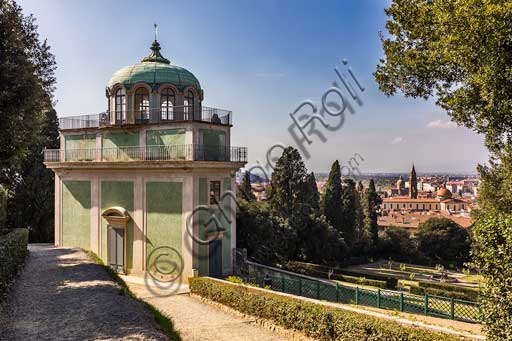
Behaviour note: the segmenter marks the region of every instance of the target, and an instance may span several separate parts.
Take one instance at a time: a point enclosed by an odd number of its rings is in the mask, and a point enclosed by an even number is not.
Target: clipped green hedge
[[[317,277],[328,278],[328,274],[330,270],[334,270],[330,278],[336,280],[363,285],[373,286],[384,289],[396,289],[398,284],[398,279],[393,277],[383,276],[376,274],[364,274],[349,270],[337,268],[329,268],[329,267],[316,264],[299,262],[289,262],[285,267],[290,271],[291,271]]]
[[[27,245],[28,243],[28,229],[14,229],[5,234],[0,235],[0,296],[5,293],[21,265],[22,265],[28,253]]]
[[[465,294],[460,292],[450,291],[446,291],[438,289],[432,288],[424,288],[415,286],[411,286],[410,289],[410,293],[418,295],[424,295],[426,294],[438,296],[450,298],[461,300],[470,301],[476,302],[477,301],[471,299]]]
[[[225,283],[207,278],[189,278],[189,285],[191,292],[208,299],[222,304],[249,315],[270,320],[274,323],[288,329],[296,330],[305,334],[310,337],[323,340],[459,340],[454,336],[437,333],[424,329],[402,325],[393,321],[381,319],[367,315],[312,303],[234,284]]]
[[[425,293],[455,298],[472,301],[478,301],[480,293],[480,291],[478,288],[474,288],[464,287],[452,285],[446,283],[422,281],[418,282],[419,287],[424,289]]]

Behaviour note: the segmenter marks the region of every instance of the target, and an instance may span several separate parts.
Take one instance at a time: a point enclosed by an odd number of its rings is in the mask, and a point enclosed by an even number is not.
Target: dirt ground
[[[29,245],[30,255],[23,270],[0,308],[0,340],[140,340],[167,340],[166,335],[155,325],[153,318],[141,303],[122,293],[118,285],[111,280],[102,267],[93,263],[82,250],[69,248],[56,248],[48,244]]]

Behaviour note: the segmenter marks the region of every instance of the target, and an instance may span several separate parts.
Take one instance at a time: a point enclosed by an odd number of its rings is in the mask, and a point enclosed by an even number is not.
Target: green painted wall
[[[205,129],[199,129],[200,134],[202,134],[202,137],[203,145],[208,146],[225,146],[225,133],[224,131]]]
[[[139,144],[139,132],[120,132],[110,133],[106,132],[103,136],[103,148],[112,148],[121,147],[138,146]]]
[[[152,253],[156,248],[164,246],[172,247],[182,256],[182,209],[183,187],[181,182],[146,182],[146,204],[147,256],[146,263],[147,269],[151,269],[152,265],[148,263],[155,260],[159,252],[168,253],[169,251],[164,248]],[[166,264],[162,261],[161,271],[165,272],[172,271],[171,268],[167,269],[164,268]]]
[[[65,149],[83,149],[96,148],[96,134],[90,135],[84,134],[86,135],[71,135],[65,136]]]
[[[139,154],[133,150],[127,150],[119,151],[114,148],[125,147],[131,147],[139,145],[139,132],[122,132],[110,133],[106,132],[103,136],[103,152],[102,156],[104,160],[108,161],[127,160],[131,160],[134,156]]]
[[[223,271],[227,272],[231,266],[230,262],[231,254],[231,225],[228,219],[232,220],[234,219],[231,215],[231,198],[228,194],[223,198],[222,205],[223,212],[220,212],[219,208],[215,205],[209,205],[208,182],[208,178],[199,178],[199,204],[202,205],[210,206],[210,212],[203,211],[199,211],[199,237],[203,240],[207,240],[206,231],[214,229],[213,222],[211,226],[205,226],[207,221],[210,220],[212,213],[216,216],[220,222],[221,226],[219,226],[225,230],[222,242],[222,259]],[[209,271],[208,252],[208,245],[199,245],[199,267],[200,275],[207,275]],[[223,178],[223,189],[221,195],[221,199],[226,191],[231,190],[231,178]]]
[[[101,181],[101,213],[113,206],[119,206],[125,208],[128,212],[131,219],[129,221],[126,233],[126,247],[127,263],[126,265],[128,269],[132,267],[134,226],[133,220],[134,204],[134,183],[131,181]],[[107,246],[107,220],[103,218],[101,219],[102,233],[102,238],[101,257],[106,264],[108,259]]]
[[[208,275],[209,270],[208,255],[208,245],[203,244],[199,244],[199,273],[201,276]],[[208,186],[206,178],[199,178],[199,205],[208,205]],[[208,219],[208,213],[201,210],[198,215],[199,215],[199,236],[200,240],[206,240],[206,236],[205,229],[206,231],[205,223]]]
[[[226,229],[222,243],[222,251],[223,271],[227,272],[231,266],[230,262],[231,254],[231,225],[229,221],[224,217],[228,217],[231,221],[237,218],[231,216],[231,196],[227,195],[224,197],[223,204],[224,214],[221,214],[223,227]],[[223,191],[220,196],[231,190],[231,179],[228,177],[224,178],[223,185]]]
[[[218,160],[222,160],[226,157],[225,142],[225,132],[217,130],[199,129],[202,139],[203,146],[202,147],[205,159],[214,161]]]
[[[161,145],[167,146],[176,145],[181,145],[185,144],[185,129],[166,129],[164,130],[150,130],[146,131],[146,145],[150,146]]]
[[[86,249],[90,249],[91,218],[90,214],[91,206],[91,185],[90,181],[63,181],[62,190],[62,246],[79,247]]]
[[[65,144],[66,154],[65,156],[67,161],[75,161],[94,160],[96,156],[96,135],[90,135],[85,134],[83,135],[73,135],[65,136]]]

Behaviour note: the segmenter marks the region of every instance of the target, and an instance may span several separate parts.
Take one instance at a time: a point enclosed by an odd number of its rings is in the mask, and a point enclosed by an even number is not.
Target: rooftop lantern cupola
[[[141,62],[155,62],[159,63],[170,64],[170,61],[164,57],[162,55],[160,52],[161,48],[159,43],[156,39],[156,36],[155,39],[151,46],[151,51],[152,51],[150,55],[144,58],[143,58]]]

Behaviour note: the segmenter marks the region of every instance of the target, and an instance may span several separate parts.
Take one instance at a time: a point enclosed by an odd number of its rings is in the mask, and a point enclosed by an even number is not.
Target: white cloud
[[[434,121],[429,122],[427,125],[427,127],[432,128],[439,128],[444,129],[453,128],[457,127],[456,123],[451,121],[434,120]]]
[[[402,142],[404,142],[404,141],[403,137],[399,136],[396,137],[389,143],[394,144],[398,144]]]

